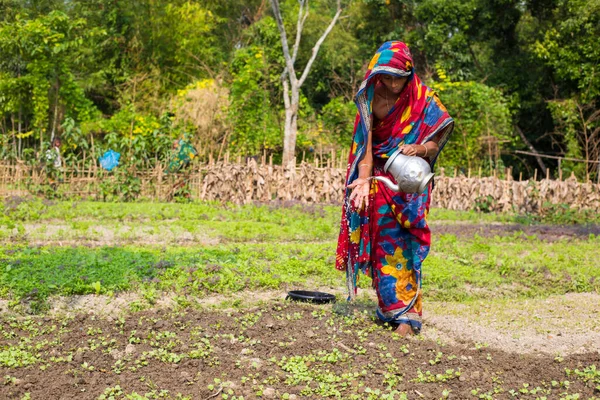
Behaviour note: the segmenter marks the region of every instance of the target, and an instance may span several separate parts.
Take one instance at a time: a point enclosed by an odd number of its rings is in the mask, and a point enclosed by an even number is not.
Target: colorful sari
[[[430,231],[426,220],[430,202],[431,185],[421,194],[411,194],[392,191],[381,182],[372,180],[369,207],[358,210],[348,201],[351,190],[346,189],[335,267],[346,272],[349,300],[355,297],[359,270],[370,275],[378,297],[377,317],[386,322],[410,324],[417,333],[421,328],[422,307],[421,284],[421,266],[429,251],[431,240]],[[439,151],[426,157],[432,169],[455,124],[435,93],[423,84],[414,71],[412,57],[407,46],[403,42],[393,41],[382,45],[371,61],[364,79],[355,98],[358,111],[355,121],[352,147],[350,153],[346,181],[347,186],[358,178],[358,165],[365,155],[367,144],[367,136],[371,131],[374,164],[373,176],[386,176],[394,181],[392,176],[384,172],[383,167],[387,158],[402,144],[423,144],[434,139],[438,143]],[[372,104],[376,86],[382,74],[408,78],[399,98],[383,120],[376,120],[372,114]]]

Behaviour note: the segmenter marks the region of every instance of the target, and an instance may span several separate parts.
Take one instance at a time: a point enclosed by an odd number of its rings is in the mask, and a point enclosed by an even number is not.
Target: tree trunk
[[[285,125],[284,138],[283,161],[283,166],[287,165],[293,160],[295,153],[295,148],[297,132],[297,116],[291,108],[285,110]]]
[[[285,109],[283,165],[286,166],[295,159],[295,154],[297,131],[297,119],[299,107],[300,94],[300,90],[307,76],[318,53],[320,46],[331,31],[339,18],[341,13],[341,1],[337,0],[337,12],[330,23],[312,49],[312,54],[306,65],[300,78],[297,77],[294,65],[299,47],[302,32],[304,24],[308,15],[308,0],[299,0],[300,7],[299,9],[296,33],[296,38],[291,52],[288,44],[287,37],[283,21],[279,7],[279,0],[271,0],[271,3],[275,19],[280,32],[281,43],[286,66],[281,76],[283,84],[283,93]]]
[[[284,138],[283,161],[284,167],[294,160],[295,156],[295,152],[297,135],[297,121],[299,106],[299,88],[292,84],[290,104],[285,108],[285,123]]]

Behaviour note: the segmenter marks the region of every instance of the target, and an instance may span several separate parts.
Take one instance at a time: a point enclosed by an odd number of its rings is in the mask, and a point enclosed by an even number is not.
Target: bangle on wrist
[[[424,157],[426,157],[428,152],[428,148],[424,145],[423,144],[421,145],[425,148],[425,152],[423,156]]]
[[[359,166],[359,168],[363,166],[367,166],[370,167],[373,165],[366,163],[362,163],[364,164],[359,164],[358,168]]]

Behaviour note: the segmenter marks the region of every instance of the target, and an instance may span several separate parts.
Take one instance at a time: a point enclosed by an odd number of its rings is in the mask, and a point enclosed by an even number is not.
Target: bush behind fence
[[[136,170],[108,172],[96,168],[63,170],[53,181],[44,171],[22,165],[0,164],[0,197],[36,195],[63,198],[83,198],[108,201],[145,199],[159,201],[168,201],[183,199],[230,202],[241,204],[253,202],[284,201],[294,201],[308,203],[340,203],[344,189],[345,169],[333,167],[319,167],[304,162],[291,169],[269,163],[257,163],[253,158],[244,163],[219,162],[195,166],[184,173],[167,174],[160,166],[153,170],[140,171]],[[538,213],[546,204],[568,204],[571,208],[600,210],[600,185],[589,182],[585,183],[579,182],[572,176],[565,180],[553,180],[549,179],[516,181],[511,178],[485,177],[445,176],[442,169],[436,178],[431,206],[454,210],[475,210],[527,213]]]

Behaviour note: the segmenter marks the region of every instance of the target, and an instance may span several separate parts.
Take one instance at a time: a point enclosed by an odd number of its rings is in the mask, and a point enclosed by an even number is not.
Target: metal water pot
[[[384,171],[392,175],[398,184],[394,184],[388,177],[377,176],[371,178],[383,182],[389,188],[394,191],[408,193],[416,193],[420,194],[424,192],[434,175],[431,171],[430,165],[421,157],[404,155],[399,149],[390,156],[384,167]]]

